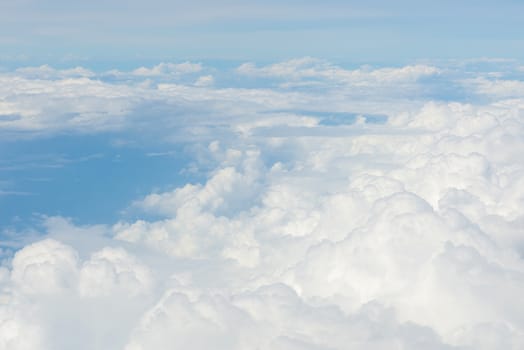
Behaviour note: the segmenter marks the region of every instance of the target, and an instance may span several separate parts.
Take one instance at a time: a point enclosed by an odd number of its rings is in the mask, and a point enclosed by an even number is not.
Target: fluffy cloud
[[[495,79],[488,77],[478,77],[480,78],[465,80],[463,84],[473,87],[479,93],[487,96],[502,97],[510,98],[513,97],[521,97],[524,92],[524,82],[521,80]]]
[[[122,348],[126,335],[134,325],[133,320],[145,311],[152,297],[155,283],[151,270],[122,248],[114,248],[106,247],[93,253],[89,259],[83,260],[74,248],[50,237],[27,246],[17,252],[12,260],[10,272],[2,268],[0,316],[0,349],[65,349],[73,347],[81,349],[104,348],[109,347]],[[109,317],[111,313],[119,314],[117,318]]]
[[[77,267],[78,259],[74,250],[70,247],[56,241],[48,239],[37,243],[32,244],[17,252],[12,263],[12,281],[25,293],[39,294],[46,293],[54,293],[71,288],[74,284],[77,277]]]
[[[354,70],[347,70],[316,59],[306,58],[259,68],[250,63],[243,64],[236,70],[240,77],[247,76],[245,83],[250,88],[213,88],[216,78],[211,74],[212,70],[197,63],[162,63],[151,68],[141,67],[129,72],[115,70],[98,73],[79,67],[61,70],[46,66],[21,68],[15,71],[0,74],[0,133],[16,132],[35,135],[64,131],[98,133],[110,130],[143,129],[145,122],[142,117],[145,112],[160,111],[155,117],[169,131],[173,132],[178,128],[187,127],[186,134],[201,135],[203,130],[226,126],[238,132],[248,135],[253,128],[267,128],[273,126],[315,126],[318,119],[306,112],[327,112],[387,115],[413,107],[413,96],[419,95],[423,89],[419,79],[436,75],[441,71],[433,66],[418,65],[395,68],[377,68],[364,67]],[[277,89],[253,88],[249,76],[278,78]],[[290,88],[301,86],[308,88],[295,90]],[[409,96],[409,103],[399,96]],[[391,100],[394,95],[398,100]]]
[[[204,75],[206,76],[202,76],[197,79],[194,85],[197,86],[203,87],[212,85],[214,83],[214,79],[212,75]]]
[[[296,59],[259,68],[254,63],[244,63],[237,68],[237,72],[244,75],[259,77],[270,77],[282,79],[287,82],[284,86],[293,88],[294,84],[289,84],[289,81],[302,81],[306,80],[321,81],[328,81],[331,86],[340,84],[349,85],[355,87],[370,87],[379,85],[402,84],[416,82],[418,79],[438,74],[440,72],[438,68],[426,65],[415,65],[396,68],[383,68],[373,69],[370,67],[363,67],[353,70],[348,70],[331,64],[331,63],[314,58],[306,57],[307,58]]]
[[[91,257],[80,266],[80,259],[75,249],[54,239],[48,238],[25,247],[17,252],[12,261],[12,267],[10,279],[19,291],[28,295],[46,295],[66,293],[77,293],[83,297],[108,296],[118,294],[134,296],[149,292],[154,282],[151,271],[123,249],[106,247],[93,253]]]
[[[101,295],[105,296],[122,293],[132,296],[148,293],[152,287],[153,283],[152,275],[149,269],[138,262],[122,248],[105,248],[97,252],[92,255],[91,259],[85,262],[79,274],[79,291],[82,296],[87,296],[92,297]]]
[[[0,93],[4,100],[0,106],[0,114],[9,117],[0,119],[0,129],[4,131],[39,132],[44,131],[48,132],[58,130],[79,130],[86,127],[90,132],[117,128],[122,125],[122,117],[131,111],[138,98],[131,89],[125,86],[115,87],[97,80],[84,77],[80,77],[46,80],[23,78],[25,77],[1,76],[0,81],[2,85]]]
[[[131,209],[140,211],[138,219],[123,219],[111,225],[77,227],[62,218],[46,218],[46,238],[20,249],[1,269],[0,349],[116,348],[130,350],[188,347],[199,349],[425,349],[521,349],[524,345],[524,305],[519,299],[524,290],[523,238],[524,164],[521,153],[524,148],[523,97],[516,91],[509,95],[485,89],[472,101],[449,101],[417,95],[411,100],[393,90],[403,85],[414,89],[426,83],[420,78],[444,74],[447,70],[419,65],[397,68],[345,70],[325,62],[306,58],[259,68],[252,64],[241,65],[236,73],[277,78],[276,88],[219,88],[161,81],[147,84],[82,80],[99,98],[113,86],[109,99],[120,95],[125,102],[147,99],[202,112],[191,119],[180,117],[186,127],[200,130],[191,141],[195,156],[189,167],[202,169],[207,175],[205,180],[151,193],[131,203]],[[69,80],[30,81],[24,77],[17,88],[12,76],[6,79],[16,89],[46,94],[47,89],[64,101],[78,98],[61,87]],[[360,114],[354,121],[335,126],[324,125],[319,110],[329,109],[333,112],[344,110]],[[289,89],[290,84],[314,80],[329,88]],[[24,105],[26,116],[42,117],[42,102]],[[139,122],[129,108],[122,112],[121,125],[128,127]],[[0,106],[11,113],[22,107],[10,94]],[[366,112],[388,116],[382,123],[369,122]],[[72,336],[55,337],[66,323]],[[174,132],[173,124],[161,124],[162,134]],[[351,87],[365,88],[368,95],[350,93]],[[44,118],[40,125],[46,129],[51,123]],[[77,344],[72,339],[89,339]],[[371,92],[381,93],[370,99]]]
[[[94,77],[95,73],[87,69],[82,67],[78,67],[67,69],[56,69],[48,65],[43,65],[38,67],[28,67],[20,68],[15,71],[16,75],[31,79],[53,79],[76,78],[87,78]]]
[[[360,349],[388,349],[393,344],[403,349],[417,349],[421,347],[429,349],[452,349],[443,344],[431,330],[411,324],[398,324],[393,311],[374,304],[367,305],[352,316],[345,315],[336,308],[332,307],[314,306],[304,303],[292,289],[281,283],[262,287],[254,291],[226,297],[218,295],[192,295],[176,289],[168,291],[157,304],[144,316],[136,333],[126,347],[127,350],[136,350],[152,348],[165,348],[190,344],[195,349],[219,348],[224,349],[247,349],[255,345],[261,349],[323,349],[327,348]],[[205,333],[206,337],[198,336]]]
[[[142,76],[152,76],[175,75],[179,75],[183,74],[196,73],[202,71],[202,65],[198,63],[185,62],[177,64],[173,63],[161,63],[151,68],[141,67],[134,70],[132,72],[133,75]]]

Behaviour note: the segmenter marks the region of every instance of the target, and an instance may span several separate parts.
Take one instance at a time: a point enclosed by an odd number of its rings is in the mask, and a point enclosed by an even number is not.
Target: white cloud
[[[207,75],[203,76],[200,76],[196,81],[194,85],[196,86],[203,87],[213,85],[214,81],[214,79],[212,75]]]
[[[63,124],[64,119],[46,119],[44,97],[64,102],[61,110],[78,109],[79,95],[94,98],[80,114],[91,124],[94,110],[101,114],[122,103],[120,126],[141,125],[131,111],[144,101],[186,108],[189,118],[180,118],[187,130],[199,130],[193,166],[208,174],[206,180],[152,193],[131,203],[139,218],[123,220],[113,225],[77,226],[61,217],[45,219],[46,239],[24,247],[1,269],[0,348],[28,349],[113,348],[132,350],[190,346],[195,349],[425,349],[521,349],[524,345],[524,305],[519,297],[524,291],[524,240],[522,236],[524,195],[524,147],[523,98],[518,89],[509,96],[490,89],[474,96],[483,102],[448,102],[418,95],[413,100],[397,93],[400,85],[415,90],[425,84],[418,79],[443,73],[442,69],[419,65],[396,68],[345,70],[322,61],[306,58],[260,68],[248,63],[237,70],[246,75],[277,77],[284,84],[317,79],[329,89],[235,88],[196,87],[191,83],[111,83],[88,78],[45,80],[3,76],[16,98],[4,86],[3,114],[22,114],[28,126],[49,130]],[[364,113],[359,122],[332,126],[322,124],[322,114],[311,111]],[[366,112],[388,116],[382,124],[366,122]],[[351,86],[363,87],[378,95],[352,95]],[[171,127],[161,118],[158,127],[169,133]],[[75,84],[83,87],[81,94],[71,87]],[[61,330],[67,323],[70,336]]]
[[[22,292],[32,294],[41,294],[56,293],[70,288],[76,283],[78,258],[75,251],[70,247],[54,240],[48,239],[30,245],[17,252],[13,259],[12,266],[12,281],[19,287]]]
[[[183,346],[190,343],[193,349],[219,348],[224,349],[246,349],[255,345],[260,349],[323,349],[327,348],[344,349],[388,349],[393,343],[403,349],[417,349],[421,347],[429,349],[447,349],[429,329],[408,324],[404,325],[398,323],[393,312],[378,305],[368,305],[352,316],[345,315],[336,308],[328,307],[317,307],[305,304],[292,289],[282,284],[277,284],[263,287],[251,292],[237,294],[229,297],[218,295],[205,295],[193,296],[178,289],[169,290],[154,308],[146,314],[134,336],[125,350],[137,350],[153,348],[163,349],[174,346]]]
[[[23,315],[19,308],[7,307],[3,305],[0,308],[0,349],[26,350],[39,349],[44,349],[42,329],[36,324],[35,325],[29,314]]]
[[[138,98],[129,87],[122,86],[118,87],[85,77],[77,78],[66,78],[55,80],[48,80],[32,79],[19,77],[3,76],[0,80],[2,86],[0,94],[5,100],[0,106],[2,114],[13,116],[5,120],[0,119],[0,129],[7,130],[32,131],[37,132],[41,131],[52,132],[58,130],[79,130],[83,129],[88,132],[93,132],[115,128],[121,126],[121,118],[130,112],[133,107],[137,102]]]
[[[429,327],[449,345],[472,345],[470,330],[487,328],[498,341],[509,335],[511,347],[518,348],[522,342],[520,314],[507,309],[507,302],[491,302],[489,295],[501,295],[497,300],[512,300],[523,287],[522,241],[515,236],[512,227],[523,219],[518,209],[523,198],[519,175],[523,166],[521,157],[512,151],[517,140],[509,135],[522,133],[522,127],[511,107],[428,103],[418,112],[390,119],[388,132],[378,125],[373,132],[349,137],[299,138],[278,143],[262,142],[257,156],[276,147],[277,151],[293,145],[294,157],[286,164],[279,163],[258,171],[259,189],[250,200],[242,199],[245,206],[225,215],[216,211],[223,203],[234,203],[234,199],[215,189],[242,188],[242,177],[228,176],[228,187],[216,186],[217,176],[228,169],[233,174],[228,157],[224,157],[222,170],[212,173],[206,185],[188,186],[173,191],[146,197],[139,205],[172,218],[151,223],[143,222],[117,227],[118,237],[133,235],[156,249],[179,256],[175,249],[182,247],[181,235],[191,232],[192,253],[185,257],[227,258],[262,275],[242,286],[247,289],[269,283],[284,282],[293,287],[304,301],[336,306],[352,315],[368,303],[378,302],[394,309],[400,322],[408,322]],[[198,329],[202,332],[219,332],[220,339],[233,337],[226,330]],[[209,146],[212,152],[220,152],[221,148],[215,143]],[[492,220],[506,223],[506,228],[494,226]],[[208,196],[210,187],[220,200]],[[152,340],[164,337],[153,332]],[[156,231],[161,242],[155,246]],[[491,343],[483,348],[497,348]],[[250,158],[240,152],[241,159]]]
[[[194,73],[200,72],[202,69],[202,65],[199,63],[183,62],[185,63],[161,63],[151,68],[141,67],[133,70],[132,74],[139,76],[157,76],[174,75],[178,75]]]
[[[215,127],[226,127],[230,132],[251,135],[253,129],[265,129],[276,126],[315,126],[320,118],[306,114],[307,111],[364,114],[379,114],[387,116],[397,112],[409,110],[421,103],[420,97],[412,99],[420,94],[419,78],[438,74],[440,70],[432,66],[418,65],[395,68],[383,68],[373,69],[365,67],[354,70],[347,70],[316,59],[304,58],[260,68],[250,64],[244,64],[237,70],[248,75],[278,77],[282,89],[213,87],[215,78],[207,68],[198,63],[162,63],[151,68],[141,67],[131,72],[113,71],[96,73],[80,67],[61,70],[47,66],[22,68],[0,76],[0,131],[38,135],[67,131],[98,133],[110,130],[121,130],[150,128],[155,131],[159,130],[143,119],[144,113],[157,113],[154,117],[167,134],[186,127],[186,136],[210,134]],[[290,89],[303,84],[312,89]],[[182,122],[191,117],[191,123]]]
[[[129,296],[133,296],[149,293],[153,285],[153,278],[149,269],[138,262],[122,248],[110,248],[106,247],[100,251],[93,253],[91,259],[85,262],[80,270],[79,279],[79,291],[82,296],[92,297],[101,295],[108,296],[120,293]]]
[[[48,65],[43,65],[38,67],[26,67],[17,69],[15,72],[16,75],[21,76],[32,79],[56,79],[73,78],[94,77],[95,73],[87,69],[82,67],[78,67],[67,69],[56,69]]]
[[[486,77],[480,77],[478,78],[465,80],[464,83],[465,85],[473,87],[477,93],[484,95],[491,96],[497,98],[508,98],[521,97],[524,93],[524,81],[520,80],[498,79],[490,79]]]
[[[397,68],[379,68],[375,69],[366,66],[353,70],[348,70],[331,64],[331,63],[310,57],[300,58],[259,68],[254,63],[244,63],[237,68],[237,72],[244,75],[259,77],[270,77],[293,81],[300,80],[324,80],[328,81],[332,84],[345,84],[353,86],[369,87],[376,85],[410,83],[415,82],[419,79],[425,77],[439,74],[440,70],[438,68],[426,65],[413,65]],[[283,86],[290,87],[295,86],[288,83]]]

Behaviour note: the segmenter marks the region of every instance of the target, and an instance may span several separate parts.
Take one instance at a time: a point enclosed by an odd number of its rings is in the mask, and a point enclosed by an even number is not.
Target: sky
[[[88,2],[53,0],[43,2],[34,0],[3,1],[0,5],[0,43],[2,47],[1,59],[11,65],[18,65],[24,62],[56,63],[89,61],[101,63],[110,61],[122,64],[134,62],[172,60],[254,60],[274,61],[306,56],[320,57],[343,63],[404,63],[418,59],[446,59],[487,57],[524,58],[523,31],[521,20],[524,4],[516,0],[486,1],[461,0],[427,1],[400,0],[346,1],[335,0],[317,1],[308,0],[262,1],[211,1],[117,0],[110,3],[98,0]]]
[[[307,350],[361,349],[518,350],[524,348],[524,139],[524,4],[518,1],[264,1],[85,1],[0,1],[0,350],[144,350],[148,349]]]

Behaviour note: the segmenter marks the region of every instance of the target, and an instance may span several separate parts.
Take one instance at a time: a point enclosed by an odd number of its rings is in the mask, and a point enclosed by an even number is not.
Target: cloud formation
[[[194,349],[486,349],[521,349],[524,345],[524,306],[520,296],[524,291],[524,222],[523,97],[516,89],[509,95],[455,75],[451,68],[421,65],[403,67],[347,70],[323,61],[306,58],[262,67],[244,63],[233,74],[264,80],[265,87],[228,87],[196,83],[160,68],[157,80],[123,80],[112,81],[90,77],[73,78],[62,72],[53,78],[35,79],[23,74],[51,74],[23,71],[1,77],[17,94],[3,91],[3,115],[21,115],[19,120],[0,119],[2,131],[14,129],[52,133],[58,129],[75,130],[67,111],[74,108],[90,132],[97,133],[117,122],[119,128],[135,128],[142,124],[135,112],[144,101],[165,106],[158,133],[180,143],[177,129],[191,130],[194,157],[191,165],[206,172],[206,180],[148,194],[129,205],[140,212],[139,218],[80,228],[62,218],[46,218],[44,237],[7,256],[0,270],[0,349],[168,349],[188,346]],[[448,100],[409,92],[425,88],[444,77],[476,97],[470,101]],[[324,125],[321,120],[328,113],[347,113],[349,120],[339,125]],[[485,73],[482,78],[499,85],[502,78]],[[372,113],[387,116],[381,123],[372,121]],[[208,80],[205,66],[193,72]],[[70,84],[81,84],[81,91],[70,88]]]

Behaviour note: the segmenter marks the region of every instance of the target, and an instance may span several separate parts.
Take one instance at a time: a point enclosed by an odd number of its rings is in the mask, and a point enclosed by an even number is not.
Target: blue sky
[[[109,4],[101,1],[82,2],[25,0],[0,3],[0,39],[3,61],[18,61],[50,63],[91,61],[90,66],[99,61],[135,62],[190,59],[197,60],[245,60],[272,61],[304,56],[318,56],[338,62],[403,63],[417,59],[467,58],[486,57],[524,58],[522,14],[524,6],[521,1],[405,1],[220,1],[113,1]]]

